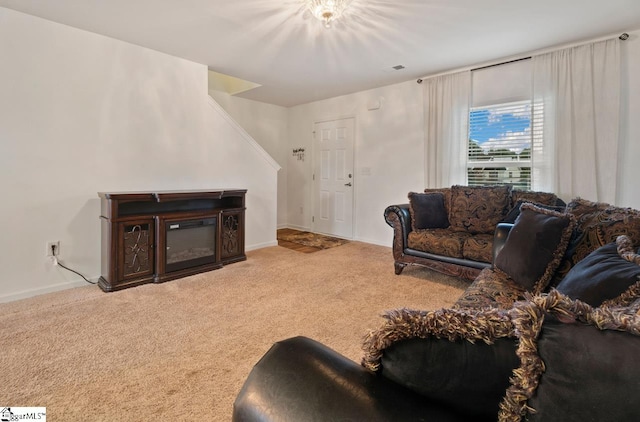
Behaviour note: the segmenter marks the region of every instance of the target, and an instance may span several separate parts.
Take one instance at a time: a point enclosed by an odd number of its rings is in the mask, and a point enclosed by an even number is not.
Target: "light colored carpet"
[[[302,334],[317,340],[358,362],[361,357],[361,340],[365,333],[381,324],[380,314],[387,309],[406,307],[433,309],[451,305],[468,283],[420,268],[406,268],[401,276],[395,276],[390,248],[356,242],[310,254],[302,254],[279,246],[248,252],[248,260],[215,271],[157,285],[153,284],[106,294],[93,285],[0,305],[0,406],[46,406],[50,420],[81,421],[230,420],[233,402],[251,368],[275,341]]]

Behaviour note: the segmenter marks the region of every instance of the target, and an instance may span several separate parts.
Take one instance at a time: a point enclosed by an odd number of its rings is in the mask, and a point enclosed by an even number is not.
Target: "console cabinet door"
[[[233,261],[245,259],[244,248],[244,210],[238,211],[225,211],[221,212],[221,239],[220,256],[223,263],[233,262]]]
[[[155,267],[154,264],[154,234],[155,228],[153,219],[136,219],[138,220],[125,221],[118,224],[118,279],[120,283],[153,276]]]

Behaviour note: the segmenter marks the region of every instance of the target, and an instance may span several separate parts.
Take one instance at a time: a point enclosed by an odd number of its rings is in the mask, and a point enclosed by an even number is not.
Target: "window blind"
[[[511,184],[522,189],[530,189],[531,183],[531,157],[532,135],[531,125],[532,115],[531,101],[518,101],[471,108],[469,120],[469,140],[467,162],[467,181],[470,186],[493,184]]]

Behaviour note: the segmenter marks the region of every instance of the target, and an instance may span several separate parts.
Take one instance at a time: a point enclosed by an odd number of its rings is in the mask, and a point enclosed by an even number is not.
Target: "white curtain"
[[[424,79],[425,125],[426,142],[425,147],[425,186],[429,188],[447,187],[456,184],[466,184],[466,157],[468,141],[468,124],[471,80],[469,71]]]
[[[616,203],[616,196],[620,99],[620,50],[618,38],[561,50],[533,57],[533,189],[554,192],[566,200],[579,196],[589,200]]]

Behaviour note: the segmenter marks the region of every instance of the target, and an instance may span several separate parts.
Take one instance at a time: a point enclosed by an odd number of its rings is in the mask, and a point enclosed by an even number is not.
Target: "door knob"
[[[352,186],[352,183],[350,182],[344,185],[345,186]]]

